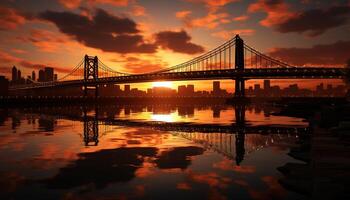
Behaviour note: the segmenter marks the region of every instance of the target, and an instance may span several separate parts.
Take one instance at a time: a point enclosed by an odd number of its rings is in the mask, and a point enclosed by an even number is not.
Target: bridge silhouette
[[[139,83],[143,82],[164,81],[208,80],[227,79],[231,79],[235,80],[235,97],[245,97],[245,81],[251,79],[342,79],[347,73],[346,69],[337,67],[318,67],[292,66],[286,63],[270,57],[258,51],[244,43],[243,39],[236,35],[235,37],[214,49],[202,55],[185,62],[166,69],[157,71],[139,74],[130,74],[117,71],[106,65],[96,56],[90,56],[86,55],[72,70],[72,71],[56,81],[46,82],[35,82],[23,85],[15,85],[10,87],[10,91],[30,91],[44,89],[75,87],[83,88],[84,96],[88,96],[88,91],[93,90],[95,97],[99,96],[98,90],[102,85],[109,84]]]

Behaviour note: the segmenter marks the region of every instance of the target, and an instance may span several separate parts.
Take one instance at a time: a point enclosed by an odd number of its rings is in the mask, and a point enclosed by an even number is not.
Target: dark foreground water
[[[300,139],[300,130],[309,126],[305,119],[279,115],[279,108],[254,105],[244,106],[211,105],[197,106],[151,105],[125,106],[116,105],[96,108],[68,107],[42,107],[15,109],[0,109],[0,199],[304,199],[305,197],[281,187],[278,180],[283,176],[275,169],[289,162],[300,162],[287,155],[291,146]]]

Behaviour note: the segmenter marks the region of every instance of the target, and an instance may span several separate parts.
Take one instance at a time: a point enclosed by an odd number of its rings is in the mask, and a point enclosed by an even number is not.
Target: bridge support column
[[[236,35],[235,40],[235,69],[239,71],[242,70],[243,72],[245,64],[244,59],[244,43],[243,39],[240,38],[239,35]],[[240,77],[240,75],[235,78],[235,97],[244,97],[245,95],[245,82],[244,78]]]
[[[86,55],[85,54],[84,63],[84,97],[87,97],[88,95],[88,90],[95,90],[95,98],[99,97],[98,96],[98,83],[97,85],[98,77],[98,60],[97,56],[93,57]]]
[[[235,97],[244,97],[245,95],[245,80],[242,78],[236,78],[235,81]]]

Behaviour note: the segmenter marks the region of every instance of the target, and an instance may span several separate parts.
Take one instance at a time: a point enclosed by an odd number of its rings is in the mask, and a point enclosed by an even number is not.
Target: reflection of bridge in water
[[[69,107],[65,109],[55,107],[46,109],[41,108],[31,111],[42,115],[53,116],[57,119],[68,119],[74,121],[79,121],[83,123],[84,131],[84,140],[87,145],[96,143],[97,146],[99,136],[111,131],[111,127],[122,126],[148,128],[161,131],[192,133],[229,133],[233,134],[237,133],[246,134],[260,134],[264,135],[271,134],[279,134],[283,135],[292,134],[292,135],[309,133],[309,128],[304,126],[278,125],[252,125],[246,122],[245,116],[247,105],[244,104],[234,105],[235,118],[234,122],[229,124],[202,123],[180,122],[170,122],[150,121],[127,119],[119,119],[115,117],[115,113],[120,113],[120,108],[102,108],[96,107],[88,109],[87,107]],[[216,107],[212,107],[214,118],[220,108]],[[134,111],[141,111],[143,110],[137,107]],[[129,108],[123,111],[130,113]],[[182,112],[187,113],[181,108]],[[188,111],[191,113],[194,111]]]
[[[235,122],[231,124],[204,124],[181,122],[171,122],[173,123],[154,121],[128,120],[115,118],[114,112],[120,112],[120,106],[115,109],[111,108],[99,107],[90,108],[84,107],[52,108],[34,108],[30,113],[40,113],[39,123],[44,121],[47,126],[43,126],[45,131],[54,131],[55,120],[60,119],[66,119],[78,122],[83,125],[82,138],[83,143],[87,146],[98,146],[101,137],[108,133],[112,133],[121,127],[128,127],[143,128],[164,131],[168,131],[172,134],[189,140],[202,146],[206,149],[214,151],[232,160],[236,160],[237,166],[241,163],[245,156],[261,148],[282,142],[286,140],[295,139],[296,136],[308,134],[310,132],[308,127],[302,126],[296,127],[281,125],[264,125],[254,126],[246,122],[245,115],[247,109],[249,109],[249,105],[241,104],[234,106],[235,116]],[[217,105],[212,108],[212,112],[215,113],[221,108]],[[183,114],[192,112],[189,106],[189,112],[185,112],[183,108],[177,110],[182,110]],[[132,110],[142,112],[142,109],[138,107]],[[109,114],[105,115],[108,110]]]
[[[85,111],[83,120],[84,126],[84,141],[85,145],[97,145],[99,136],[99,127],[112,126],[119,126],[136,127],[149,128],[162,131],[169,131],[176,135],[202,145],[206,149],[210,149],[232,160],[235,160],[237,165],[241,163],[246,155],[271,144],[304,134],[308,134],[310,131],[308,127],[298,127],[300,128],[281,126],[250,126],[245,123],[245,105],[235,105],[236,124],[228,125],[206,124],[184,123],[148,122],[143,121],[123,120],[108,118],[104,118],[98,117],[98,109],[95,108],[95,116],[87,116]]]
[[[229,133],[199,133],[197,132],[193,133],[177,132],[173,135],[177,135],[201,145],[208,150],[212,150],[226,157],[231,160],[235,160],[237,165],[238,165],[243,161],[245,156],[250,154],[257,150],[277,143],[282,142],[287,139],[295,138],[298,135],[292,134],[275,134],[267,135],[255,134],[251,134],[247,135],[243,133],[227,134]]]
[[[243,128],[239,130],[235,127],[231,128],[228,126],[222,126],[217,129],[213,128],[207,129],[208,128],[200,129],[190,129],[187,127],[183,129],[179,122],[178,126],[173,125],[166,127],[166,123],[154,123],[134,122],[128,121],[126,125],[122,122],[114,123],[105,123],[101,121],[88,120],[84,122],[84,142],[86,146],[97,145],[99,141],[99,136],[101,132],[105,133],[100,129],[107,130],[100,127],[111,127],[111,125],[119,126],[130,126],[130,124],[135,125],[132,127],[137,127],[141,128],[148,127],[153,129],[162,131],[166,130],[172,132],[173,135],[182,137],[200,145],[208,150],[212,150],[232,160],[235,160],[238,166],[243,161],[245,156],[257,150],[268,146],[274,143],[278,143],[287,139],[298,137],[300,135],[307,134],[309,130],[308,128],[298,128],[292,129],[280,127],[271,130],[281,130],[278,132],[264,132],[260,130],[264,126],[256,127],[250,127],[247,129]],[[251,130],[252,132],[244,132],[247,130]],[[202,132],[198,130],[204,130],[207,132]],[[197,130],[198,131],[190,131],[188,130]],[[266,126],[264,130],[268,130]],[[232,130],[231,132],[227,130]],[[252,131],[256,130],[256,132]]]

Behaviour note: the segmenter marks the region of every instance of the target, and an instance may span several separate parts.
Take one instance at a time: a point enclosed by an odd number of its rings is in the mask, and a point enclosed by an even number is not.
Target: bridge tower
[[[240,70],[244,70],[245,63],[244,62],[244,43],[243,39],[240,38],[239,35],[236,35],[235,40],[235,69]],[[240,77],[237,77],[235,80],[235,97],[244,97],[245,93],[245,82],[244,78]]]
[[[88,90],[95,90],[95,98],[99,97],[98,96],[98,86],[97,82],[98,78],[98,59],[96,55],[95,57],[91,56],[85,55],[84,62],[84,97],[87,97],[88,93]]]

